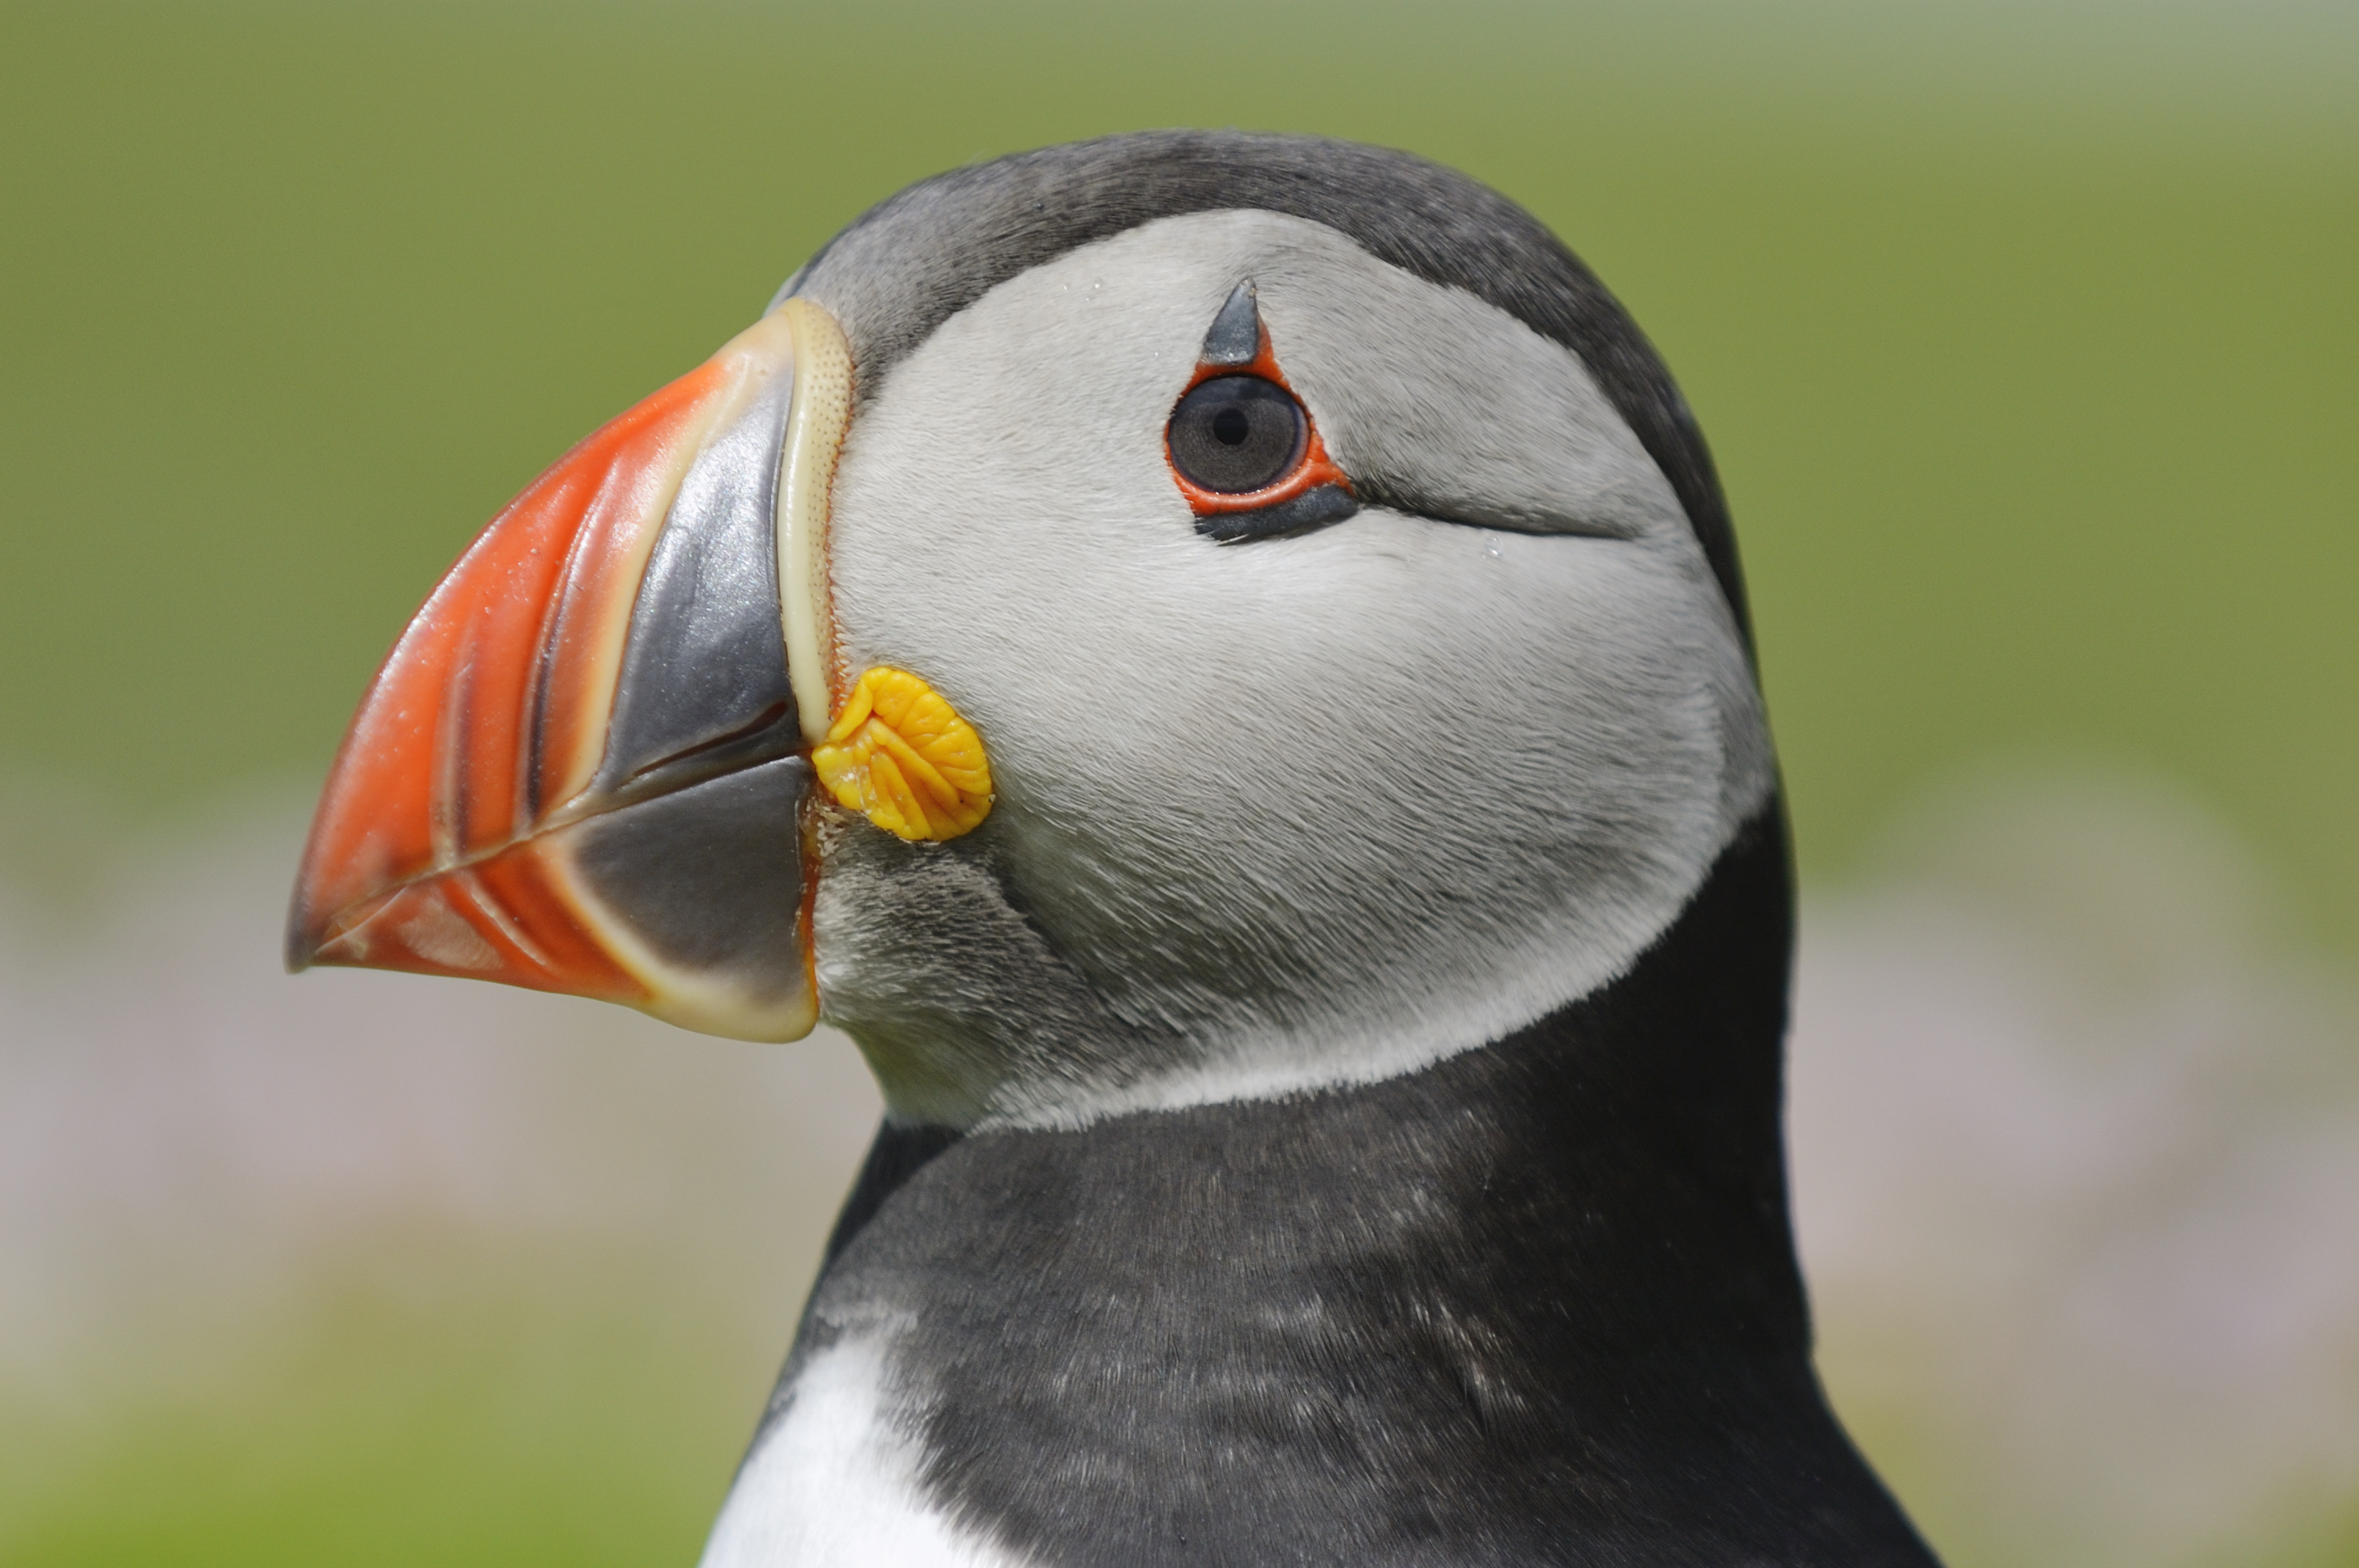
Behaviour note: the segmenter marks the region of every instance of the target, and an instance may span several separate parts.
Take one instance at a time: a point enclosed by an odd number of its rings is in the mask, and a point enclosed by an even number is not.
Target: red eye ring
[[[1277,361],[1266,324],[1260,330],[1256,356],[1246,365],[1199,362],[1174,406],[1175,417],[1189,395],[1206,382],[1227,377],[1253,378],[1274,384],[1290,397],[1300,413],[1304,435],[1293,462],[1278,477],[1259,488],[1240,492],[1215,491],[1192,481],[1173,456],[1170,426],[1167,424],[1165,456],[1175,483],[1199,519],[1227,514],[1264,511],[1293,500],[1322,486],[1334,486],[1348,495],[1353,494],[1349,479],[1327,453],[1314,416],[1288,384]]]

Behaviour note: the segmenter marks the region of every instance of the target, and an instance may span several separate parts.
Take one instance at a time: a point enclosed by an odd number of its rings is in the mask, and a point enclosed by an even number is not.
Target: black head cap
[[[894,365],[942,322],[1004,280],[1075,248],[1164,217],[1220,210],[1263,210],[1324,223],[1374,256],[1430,282],[1466,290],[1576,352],[1665,474],[1683,505],[1741,628],[1750,624],[1728,512],[1704,438],[1669,373],[1627,312],[1574,254],[1518,205],[1466,176],[1401,152],[1320,138],[1233,132],[1155,131],[1067,144],[952,171],[909,187],[872,209],[832,240],[787,287],[829,305],[846,327],[865,398],[884,384]]]

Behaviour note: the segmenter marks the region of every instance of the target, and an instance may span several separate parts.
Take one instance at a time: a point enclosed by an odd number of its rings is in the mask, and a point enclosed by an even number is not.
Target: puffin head
[[[617,1000],[705,1032],[783,1041],[826,1018],[859,1042],[897,1119],[957,1127],[1074,1126],[1128,1111],[1288,1095],[1398,1076],[1507,1035],[1613,981],[1665,932],[1740,833],[1776,814],[1776,782],[1726,517],[1700,435],[1662,365],[1620,307],[1540,224],[1487,188],[1405,155],[1300,137],[1169,132],[1075,144],[958,171],[908,189],[854,222],[788,282],[771,311],[703,365],[590,437],[495,518],[418,613],[363,703],[327,785],[293,899],[288,958],[466,975]]]

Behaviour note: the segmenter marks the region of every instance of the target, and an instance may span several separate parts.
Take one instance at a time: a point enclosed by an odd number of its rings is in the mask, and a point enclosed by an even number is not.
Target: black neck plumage
[[[940,1504],[1025,1560],[1050,1563],[1930,1563],[1825,1407],[1810,1364],[1808,1313],[1788,1227],[1780,1129],[1780,1051],[1790,957],[1791,895],[1782,818],[1774,803],[1724,855],[1680,919],[1621,980],[1506,1040],[1394,1081],[1287,1099],[1123,1116],[1078,1132],[883,1130],[840,1224],[780,1394],[810,1357],[863,1324],[891,1323],[893,1374],[920,1446],[920,1481]]]

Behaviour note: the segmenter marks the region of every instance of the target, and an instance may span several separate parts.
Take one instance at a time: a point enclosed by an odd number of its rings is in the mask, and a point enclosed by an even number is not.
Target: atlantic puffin
[[[901,190],[839,232],[714,358],[588,438],[496,516],[424,604],[364,698],[326,784],[292,900],[288,960],[468,976],[622,1001],[698,1031],[787,1042],[825,1018],[859,1044],[887,1108],[704,1558],[705,1565],[1926,1564],[1934,1561],[1822,1398],[1788,1213],[1779,1101],[1794,914],[1788,837],[1728,514],[1697,422],[1633,319],[1545,226],[1483,184],[1407,154],[1304,136],[1172,132],[1089,140],[959,169]]]

